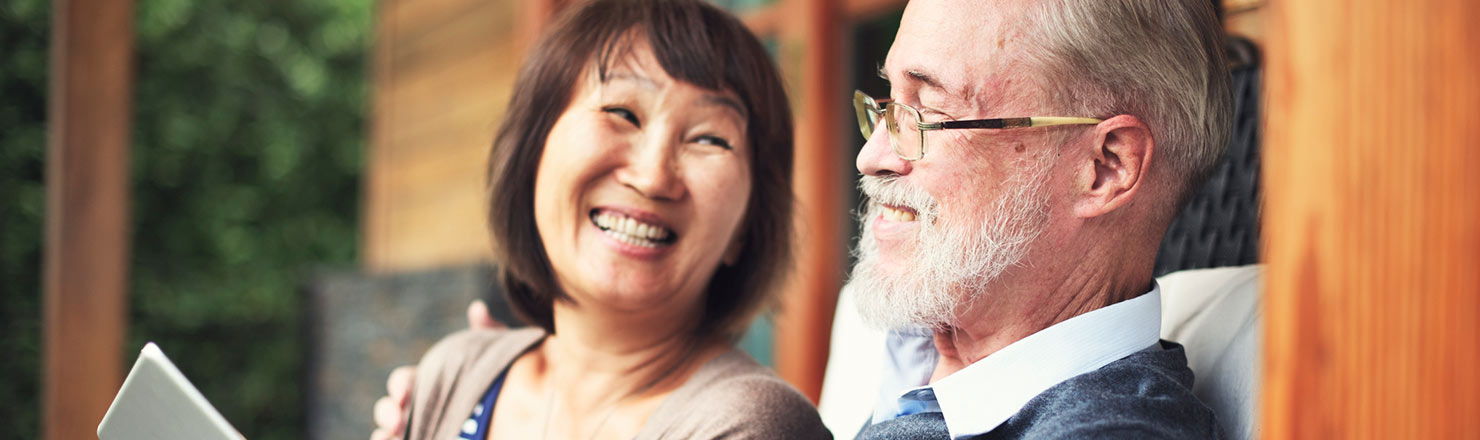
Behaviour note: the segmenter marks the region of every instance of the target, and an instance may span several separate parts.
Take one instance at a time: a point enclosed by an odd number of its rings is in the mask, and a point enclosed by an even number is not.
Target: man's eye
[[[952,121],[957,120],[957,118],[937,110],[929,108],[921,108],[920,110],[922,115],[927,116],[926,118],[947,121]]]
[[[636,127],[640,128],[641,126],[640,122],[635,114],[630,110],[620,107],[604,107],[601,111],[616,115],[626,120],[631,123]]]
[[[719,146],[720,147],[729,150],[733,149],[730,143],[724,139],[716,136],[704,135],[706,136],[701,136],[695,139],[695,142],[703,144]]]

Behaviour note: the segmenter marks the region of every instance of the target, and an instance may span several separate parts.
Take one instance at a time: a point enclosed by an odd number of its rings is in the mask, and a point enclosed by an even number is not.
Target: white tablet
[[[167,358],[155,344],[151,342],[145,345],[122,386],[98,427],[98,435],[101,440],[157,439],[161,440],[190,439],[213,440],[242,440],[241,436]]]

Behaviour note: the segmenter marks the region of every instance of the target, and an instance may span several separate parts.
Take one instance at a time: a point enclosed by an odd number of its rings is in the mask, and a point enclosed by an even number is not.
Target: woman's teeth
[[[881,209],[881,214],[884,219],[895,222],[911,222],[915,221],[915,213],[898,209],[885,205],[880,205]]]
[[[641,222],[629,217],[610,213],[599,213],[592,216],[593,222],[610,236],[624,243],[646,247],[657,247],[669,238],[671,234],[669,230],[661,226]]]

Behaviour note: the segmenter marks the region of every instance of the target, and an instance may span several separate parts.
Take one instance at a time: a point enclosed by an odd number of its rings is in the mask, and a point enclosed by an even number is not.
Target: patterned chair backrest
[[[1206,183],[1174,220],[1160,246],[1155,267],[1155,276],[1181,270],[1255,264],[1258,257],[1259,220],[1261,208],[1259,186],[1260,158],[1260,102],[1259,98],[1262,68],[1256,47],[1247,39],[1233,37],[1228,41],[1235,99],[1235,118],[1231,140],[1223,158]]]

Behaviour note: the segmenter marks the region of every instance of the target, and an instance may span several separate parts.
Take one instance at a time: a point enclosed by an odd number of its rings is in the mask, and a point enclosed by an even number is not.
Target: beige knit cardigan
[[[741,351],[733,349],[705,364],[662,402],[637,435],[638,439],[831,439],[815,409],[805,397]],[[545,333],[536,327],[519,329],[467,330],[449,336],[433,346],[419,363],[407,439],[456,439],[463,424],[494,379],[522,353],[543,340]]]

